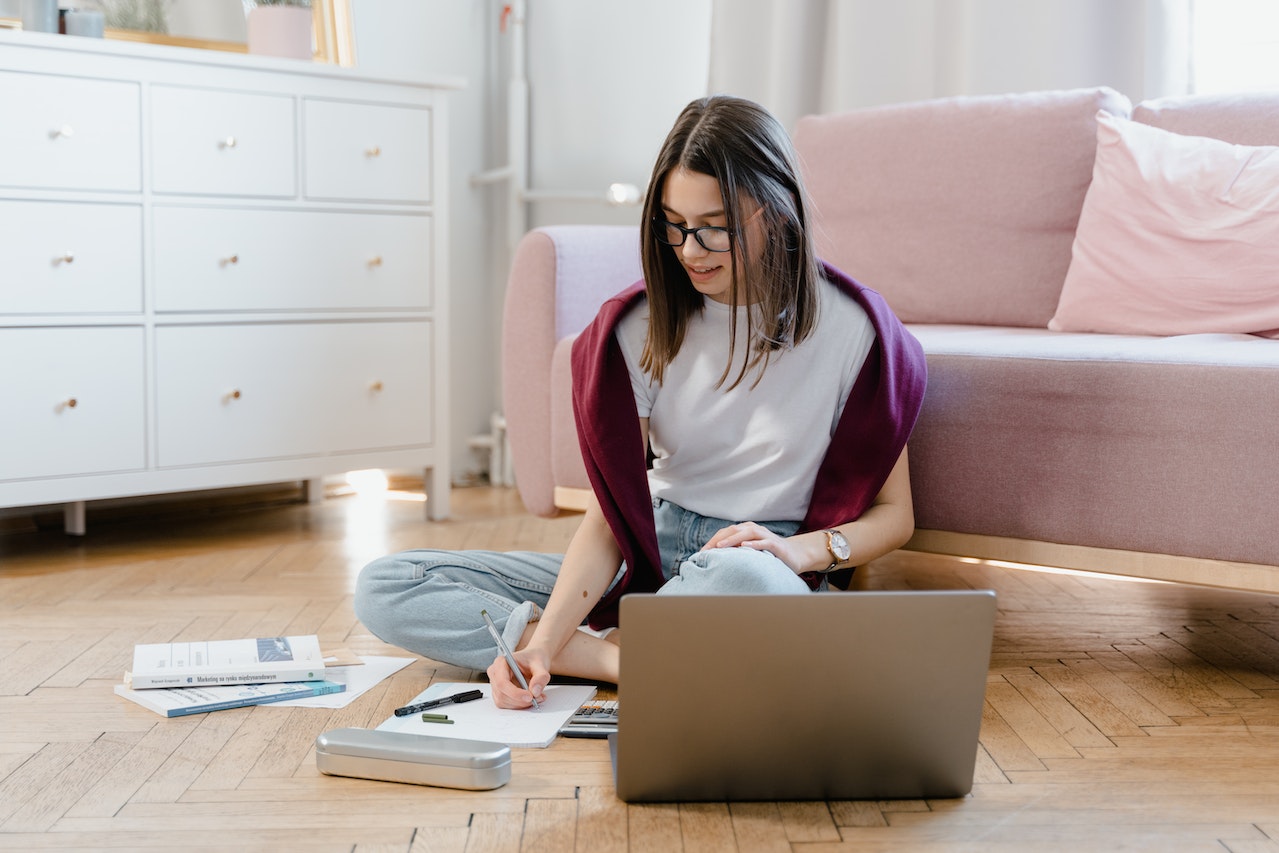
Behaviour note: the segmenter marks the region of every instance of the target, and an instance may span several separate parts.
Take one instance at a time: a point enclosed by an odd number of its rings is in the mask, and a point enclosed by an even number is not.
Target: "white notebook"
[[[446,714],[453,722],[449,724],[423,722],[421,713],[389,717],[376,729],[442,737],[498,742],[513,747],[545,748],[552,743],[563,726],[582,704],[594,696],[596,689],[593,685],[548,685],[539,710],[510,710],[497,708],[491,697],[491,686],[486,683],[435,683],[406,704],[414,704],[470,690],[481,690],[484,698],[466,703],[442,705],[429,710],[431,714]]]

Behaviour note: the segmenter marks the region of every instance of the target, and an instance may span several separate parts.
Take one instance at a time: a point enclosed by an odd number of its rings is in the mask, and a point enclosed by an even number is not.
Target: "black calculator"
[[[560,734],[570,737],[603,738],[618,731],[618,700],[600,700],[584,703],[560,730]]]

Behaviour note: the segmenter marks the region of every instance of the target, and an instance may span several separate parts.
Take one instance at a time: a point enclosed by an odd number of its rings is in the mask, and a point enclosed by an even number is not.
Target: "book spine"
[[[205,672],[169,672],[162,675],[127,674],[126,682],[131,689],[177,688],[201,686],[220,686],[224,685],[297,682],[320,680],[326,675],[324,666],[271,671],[226,671],[213,673]]]
[[[324,683],[318,686],[295,692],[222,701],[203,705],[170,709],[166,712],[166,716],[175,717],[264,704],[294,699],[306,698],[345,691],[345,684]]]

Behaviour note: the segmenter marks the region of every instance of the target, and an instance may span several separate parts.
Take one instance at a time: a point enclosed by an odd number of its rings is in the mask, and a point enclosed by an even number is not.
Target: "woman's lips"
[[[700,266],[692,266],[686,265],[686,270],[692,281],[699,283],[707,282],[713,279],[722,269],[720,265],[706,267]]]

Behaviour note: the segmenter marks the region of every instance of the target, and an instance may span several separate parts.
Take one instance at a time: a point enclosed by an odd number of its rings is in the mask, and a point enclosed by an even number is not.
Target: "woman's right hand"
[[[524,709],[532,707],[532,699],[535,695],[539,703],[545,699],[545,688],[550,679],[550,656],[543,651],[533,646],[513,652],[513,656],[520,667],[529,685],[529,692],[522,688],[512,672],[504,655],[499,654],[487,670],[494,702],[498,707],[508,709]]]

